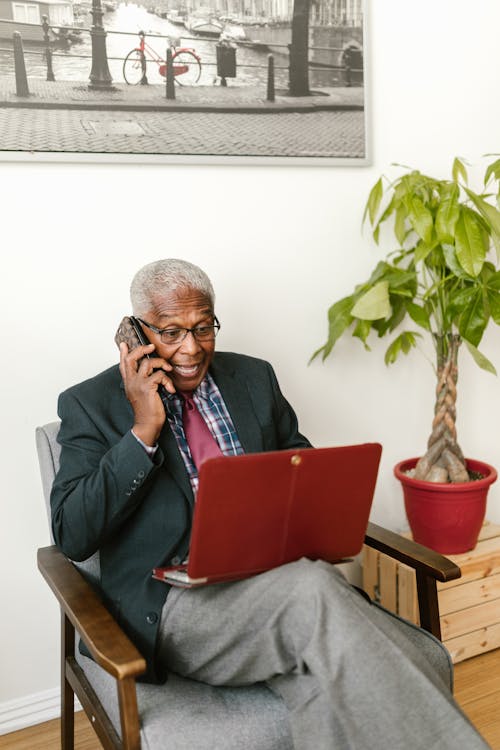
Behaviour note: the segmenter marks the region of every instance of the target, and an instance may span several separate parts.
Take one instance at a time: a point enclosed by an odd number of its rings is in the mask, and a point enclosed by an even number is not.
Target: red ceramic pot
[[[486,503],[489,487],[497,478],[497,472],[492,466],[476,460],[465,459],[468,470],[484,475],[482,479],[464,483],[437,483],[424,481],[412,478],[405,473],[415,467],[418,457],[399,462],[394,469],[395,476],[402,482],[406,512],[414,540],[442,554],[457,554],[469,551],[475,547],[486,512]]]

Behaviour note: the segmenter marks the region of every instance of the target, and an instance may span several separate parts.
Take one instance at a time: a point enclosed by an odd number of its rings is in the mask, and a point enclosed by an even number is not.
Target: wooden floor
[[[500,648],[457,664],[455,668],[455,698],[469,718],[489,744],[493,750],[500,750]]]
[[[493,750],[500,750],[500,649],[491,652],[458,664],[455,668],[455,697],[465,712],[489,744]],[[17,750],[59,750],[59,721],[55,720],[6,735],[0,736],[0,749]],[[84,713],[80,712],[75,715],[76,737],[75,750],[101,750],[101,746],[96,737]]]

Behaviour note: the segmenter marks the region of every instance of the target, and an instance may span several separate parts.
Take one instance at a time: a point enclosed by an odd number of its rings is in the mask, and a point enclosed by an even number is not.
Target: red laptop
[[[288,450],[209,459],[201,466],[188,560],[185,565],[168,568],[154,568],[153,577],[174,585],[187,587],[244,578],[304,557],[336,562],[351,558],[360,552],[368,523],[382,448],[377,442],[350,446]]]

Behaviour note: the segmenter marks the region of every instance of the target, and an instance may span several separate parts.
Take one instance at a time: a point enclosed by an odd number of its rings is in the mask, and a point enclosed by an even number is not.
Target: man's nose
[[[196,339],[192,331],[188,331],[182,343],[181,348],[182,351],[188,353],[194,353],[200,350],[200,344]]]

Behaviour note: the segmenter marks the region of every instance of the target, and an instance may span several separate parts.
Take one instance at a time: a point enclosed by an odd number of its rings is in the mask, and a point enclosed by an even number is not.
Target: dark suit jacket
[[[52,525],[55,542],[70,559],[82,561],[99,549],[101,572],[101,592],[112,612],[147,659],[148,669],[147,679],[153,681],[165,679],[155,670],[154,648],[161,612],[169,587],[151,577],[153,567],[167,564],[177,557],[182,559],[188,550],[194,498],[187,473],[170,426],[166,423],[159,439],[159,449],[152,461],[130,432],[133,421],[133,411],[126,397],[118,367],[114,366],[93,378],[73,387],[61,394],[58,406],[61,426],[58,439],[62,447],[60,466],[51,495]],[[237,354],[216,352],[210,370],[222,394],[245,452],[253,452],[310,446],[309,442],[299,433],[295,414],[281,393],[272,367],[264,361]]]

